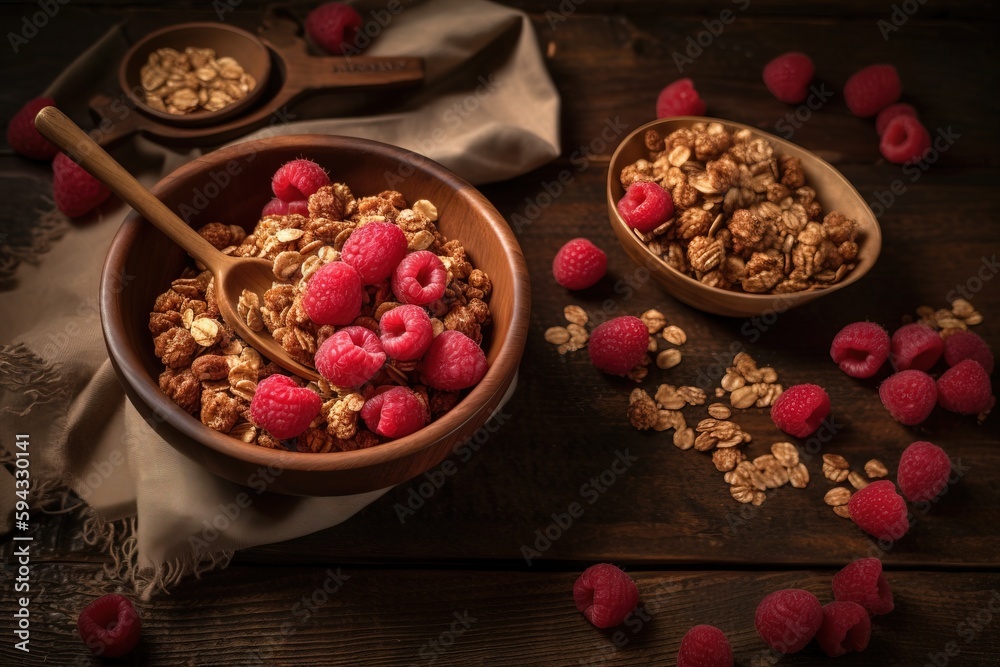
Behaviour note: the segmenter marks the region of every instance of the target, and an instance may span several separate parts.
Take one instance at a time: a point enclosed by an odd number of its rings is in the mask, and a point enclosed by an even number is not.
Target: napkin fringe
[[[69,400],[70,393],[59,366],[51,364],[37,355],[23,342],[16,345],[0,345],[0,390],[5,390],[10,404],[3,407],[4,411],[22,417],[27,416],[36,405]]]
[[[41,255],[47,253],[55,242],[61,238],[69,228],[69,219],[56,209],[52,209],[44,211],[37,211],[40,215],[36,220],[32,220],[30,229],[27,234],[22,234],[18,237],[27,236],[27,245],[15,245],[6,239],[8,234],[0,234],[0,281],[12,278],[15,274],[19,265],[23,262],[34,264],[38,262]]]

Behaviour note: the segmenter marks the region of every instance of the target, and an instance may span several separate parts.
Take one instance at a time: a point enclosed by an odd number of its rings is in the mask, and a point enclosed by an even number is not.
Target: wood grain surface
[[[491,433],[461,449],[442,467],[397,488],[341,526],[295,540],[241,551],[231,566],[143,605],[144,641],[132,664],[411,665],[672,665],[683,633],[694,624],[713,623],[730,635],[738,665],[760,664],[765,647],[752,628],[753,609],[765,594],[783,587],[805,587],[828,602],[830,575],[853,558],[877,554],[885,562],[897,605],[892,615],[876,619],[869,651],[837,660],[843,665],[1000,665],[1000,428],[995,414],[984,423],[938,410],[920,427],[904,427],[889,419],[875,391],[887,371],[869,380],[848,379],[828,359],[829,342],[845,323],[868,319],[893,327],[922,304],[941,308],[963,288],[986,319],[973,329],[1000,351],[1000,292],[997,279],[1000,142],[995,3],[926,2],[884,40],[878,21],[891,21],[894,3],[757,1],[705,3],[589,0],[561,13],[557,3],[517,0],[508,4],[530,11],[551,76],[562,96],[562,157],[532,173],[480,189],[511,223],[527,259],[532,286],[531,324],[517,391]],[[814,303],[772,318],[734,319],[706,315],[674,300],[641,274],[619,246],[608,223],[604,194],[609,158],[620,138],[653,118],[655,97],[663,85],[681,76],[692,76],[710,113],[785,136],[836,165],[877,212],[885,241],[879,261],[861,282]],[[651,373],[641,386],[653,390],[659,382],[713,386],[739,349],[776,368],[784,385],[813,381],[827,388],[834,404],[832,437],[798,443],[811,452],[809,488],[774,490],[759,509],[738,505],[707,455],[675,449],[666,435],[633,430],[624,414],[632,382],[597,373],[583,350],[561,356],[542,337],[568,303],[582,306],[596,319],[657,307],[689,336],[679,367]],[[101,572],[106,557],[80,540],[78,522],[70,515],[39,517],[35,555],[37,648],[26,662],[12,647],[9,597],[13,544],[3,543],[0,664],[90,664],[73,626],[80,608],[95,596],[117,589]],[[839,453],[857,467],[878,457],[893,471],[905,446],[915,440],[932,440],[946,449],[961,473],[937,502],[913,508],[913,528],[896,544],[877,544],[823,504],[822,452]],[[0,117],[8,117],[124,14],[135,36],[172,21],[215,20],[212,10],[174,10],[152,3],[80,3],[68,4],[20,53],[1,60]],[[875,61],[896,63],[904,83],[903,101],[914,104],[928,129],[955,139],[926,170],[914,175],[881,159],[872,122],[850,116],[839,91],[851,72]],[[571,585],[581,569],[604,560],[622,565],[635,576],[649,620],[609,632],[594,629],[572,607]],[[798,110],[773,100],[760,81],[761,67],[773,56],[790,48],[810,52],[830,98],[815,110]],[[563,242],[583,234],[608,251],[609,277],[590,290],[570,294],[551,281],[551,258]],[[782,436],[763,410],[751,409],[737,419],[754,438],[746,453],[759,455]],[[673,57],[727,8],[735,19],[679,73]],[[0,158],[0,182],[10,191],[23,188],[24,176],[44,184],[44,172],[5,152]],[[226,17],[238,26],[253,27],[261,4],[247,0]],[[31,4],[0,7],[0,25],[18,25]],[[342,586],[312,612],[301,600],[335,585],[338,567]],[[827,664],[815,645],[780,664]],[[557,525],[574,501],[585,510],[564,529]],[[703,407],[684,409],[690,423],[706,415]],[[630,465],[609,475],[623,458]]]

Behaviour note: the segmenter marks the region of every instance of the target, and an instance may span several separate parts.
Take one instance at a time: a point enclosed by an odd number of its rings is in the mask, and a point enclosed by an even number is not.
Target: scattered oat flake
[[[564,314],[565,318],[568,322],[582,326],[588,323],[589,317],[586,312],[582,307],[574,305],[569,305],[564,308]]]
[[[824,502],[828,505],[836,507],[837,506],[846,505],[849,501],[852,494],[850,490],[845,487],[834,487],[827,492],[824,497]]]
[[[872,459],[867,462],[864,467],[866,475],[872,479],[877,479],[885,477],[888,475],[888,471],[885,465],[879,459]]]

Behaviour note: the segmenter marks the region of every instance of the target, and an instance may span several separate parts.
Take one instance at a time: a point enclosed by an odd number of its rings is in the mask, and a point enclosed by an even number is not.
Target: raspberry
[[[884,108],[898,100],[901,93],[901,83],[897,72],[894,66],[886,64],[876,64],[862,69],[852,75],[847,81],[844,87],[844,97],[848,107],[853,114],[860,117],[869,117],[874,116]]]
[[[922,371],[911,369],[894,374],[885,380],[879,387],[879,395],[883,404],[895,420],[906,425],[914,425],[922,423],[932,412],[938,401],[937,388],[934,379]]]
[[[306,285],[302,300],[303,308],[310,319],[318,325],[348,325],[360,315],[363,299],[363,290],[360,277],[353,267],[344,262],[334,261],[319,268],[309,279]]]
[[[816,431],[829,413],[831,408],[830,399],[827,393],[823,388],[813,384],[803,384],[790,387],[783,392],[773,404],[771,410],[771,419],[778,428],[791,435],[802,438],[806,437]]]
[[[305,28],[312,41],[318,46],[331,55],[343,55],[351,53],[356,54],[361,50],[355,44],[358,31],[362,26],[363,20],[360,14],[351,6],[338,2],[329,2],[321,5],[309,12],[306,19]]]
[[[325,170],[313,161],[305,159],[296,159],[282,165],[275,173],[272,178],[272,190],[276,197],[287,202],[307,199],[321,187],[330,184],[330,180]]]
[[[131,601],[123,596],[116,594],[108,594],[95,599],[84,608],[78,617],[77,628],[81,638],[94,655],[115,658],[123,656],[133,650],[139,641],[141,633],[141,620]]]
[[[34,118],[40,110],[47,106],[55,106],[54,100],[46,97],[40,97],[29,101],[17,112],[8,124],[6,135],[7,142],[14,151],[26,157],[39,160],[50,160],[57,154],[58,148],[43,137],[34,126]]]
[[[905,103],[895,103],[886,107],[879,112],[876,118],[875,126],[877,134],[881,137],[884,133],[890,121],[899,116],[909,116],[914,118],[918,117],[916,111],[913,106]]]
[[[374,221],[366,224],[354,230],[343,245],[341,259],[352,266],[358,273],[364,285],[374,285],[388,278],[407,253],[408,242],[404,233],[396,224]]]
[[[656,104],[656,117],[660,118],[676,116],[703,116],[707,107],[700,97],[690,78],[681,78],[668,85],[659,93]]]
[[[602,628],[614,627],[621,624],[638,603],[638,590],[634,581],[624,572],[614,565],[603,563],[588,567],[578,578],[574,584],[573,595],[576,606],[595,627]]]
[[[53,172],[53,186],[54,200],[58,209],[68,217],[79,217],[92,211],[109,197],[111,193],[110,189],[92,176],[67,156],[60,152],[56,156],[52,164]]]
[[[305,217],[309,217],[308,204],[308,200],[298,200],[287,202],[276,197],[270,200],[263,208],[261,214],[261,218],[271,215],[300,215]]]
[[[944,409],[963,414],[979,414],[990,409],[992,402],[992,391],[990,379],[983,367],[973,359],[965,359],[943,373],[937,381],[938,402]]]
[[[690,629],[685,635],[681,643],[676,663],[677,667],[733,667],[733,655],[731,645],[723,632],[714,626],[708,625],[699,625]]]
[[[292,378],[278,373],[263,379],[258,385],[250,406],[251,419],[255,425],[266,430],[277,439],[284,440],[296,437],[305,431],[311,422],[319,413],[322,403],[320,396],[312,390],[300,387]]]
[[[890,121],[880,139],[879,148],[882,155],[890,162],[896,164],[901,164],[921,158],[931,145],[931,141],[928,131],[915,117],[905,116],[898,116]]]
[[[643,233],[648,233],[672,218],[674,214],[674,207],[670,193],[656,183],[647,181],[638,181],[630,185],[626,193],[617,204],[617,210],[625,222],[630,226]]]
[[[760,602],[755,612],[755,626],[760,637],[773,649],[782,653],[794,653],[803,649],[812,639],[823,623],[822,607],[816,596],[807,591],[799,589],[785,589],[771,593]]]
[[[858,652],[863,651],[868,645],[871,633],[871,621],[867,611],[859,604],[849,601],[836,601],[823,606],[823,623],[816,635],[817,642],[822,650],[830,657],[838,657],[851,651]]]
[[[944,344],[940,336],[934,329],[918,323],[911,323],[901,327],[894,332],[891,339],[890,352],[890,362],[896,371],[912,369],[927,371],[937,362],[943,352]]]
[[[600,324],[592,333],[588,345],[591,362],[600,370],[615,375],[624,375],[641,362],[646,355],[649,339],[648,329],[640,319],[633,316],[621,316]]]
[[[856,322],[846,326],[834,337],[830,351],[831,357],[847,375],[857,378],[868,378],[875,374],[889,357],[890,341],[888,333],[880,325],[870,322]]]
[[[424,250],[410,253],[401,260],[394,270],[392,276],[392,290],[401,302],[418,305],[423,305],[441,298],[444,294],[447,283],[447,272],[439,257],[430,251]]]
[[[366,401],[361,411],[361,416],[368,428],[379,435],[391,438],[399,438],[414,433],[429,422],[430,417],[427,405],[414,391],[406,387],[396,386],[376,394]]]
[[[896,493],[895,486],[890,480],[878,480],[855,492],[848,502],[850,517],[858,527],[873,536],[882,540],[898,540],[908,531],[909,527],[906,504],[903,498]]]
[[[324,341],[317,351],[314,358],[317,371],[331,384],[341,387],[353,387],[361,385],[368,381],[380,370],[386,359],[386,355],[376,334],[369,329],[359,326],[349,326],[336,331]]]
[[[765,65],[763,72],[763,80],[768,90],[780,101],[791,104],[798,104],[806,99],[808,86],[814,74],[814,66],[809,56],[801,52],[792,51],[778,56]]]
[[[936,498],[947,485],[951,472],[951,461],[943,449],[929,442],[918,441],[909,445],[901,456],[897,472],[897,479],[901,492],[910,502],[928,501]]]
[[[605,275],[607,264],[607,256],[601,249],[585,238],[577,238],[569,241],[562,246],[553,260],[552,269],[553,275],[557,283],[564,288],[575,290],[585,289],[594,285]]]
[[[427,312],[419,306],[408,304],[398,306],[384,313],[379,321],[381,343],[388,357],[402,361],[410,361],[418,359],[424,355],[433,340],[433,328]]]
[[[970,359],[979,363],[984,369],[988,375],[992,374],[994,367],[994,358],[988,345],[983,339],[973,332],[959,330],[948,337],[944,342],[944,357],[947,364],[952,367],[964,359]]]
[[[421,363],[421,372],[425,383],[432,388],[447,391],[456,391],[470,387],[478,383],[486,373],[488,364],[485,354],[476,342],[461,332],[453,330],[446,330],[434,338]]]
[[[835,600],[855,602],[872,614],[878,615],[890,613],[894,607],[891,590],[883,572],[881,561],[877,558],[871,557],[856,560],[846,566],[832,578],[832,587]]]

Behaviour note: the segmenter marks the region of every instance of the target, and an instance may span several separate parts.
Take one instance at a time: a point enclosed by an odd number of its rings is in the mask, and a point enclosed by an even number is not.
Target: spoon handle
[[[176,243],[211,270],[227,258],[151,193],[78,126],[57,108],[49,106],[40,110],[35,119],[35,126],[39,133],[62,150],[82,167]]]

